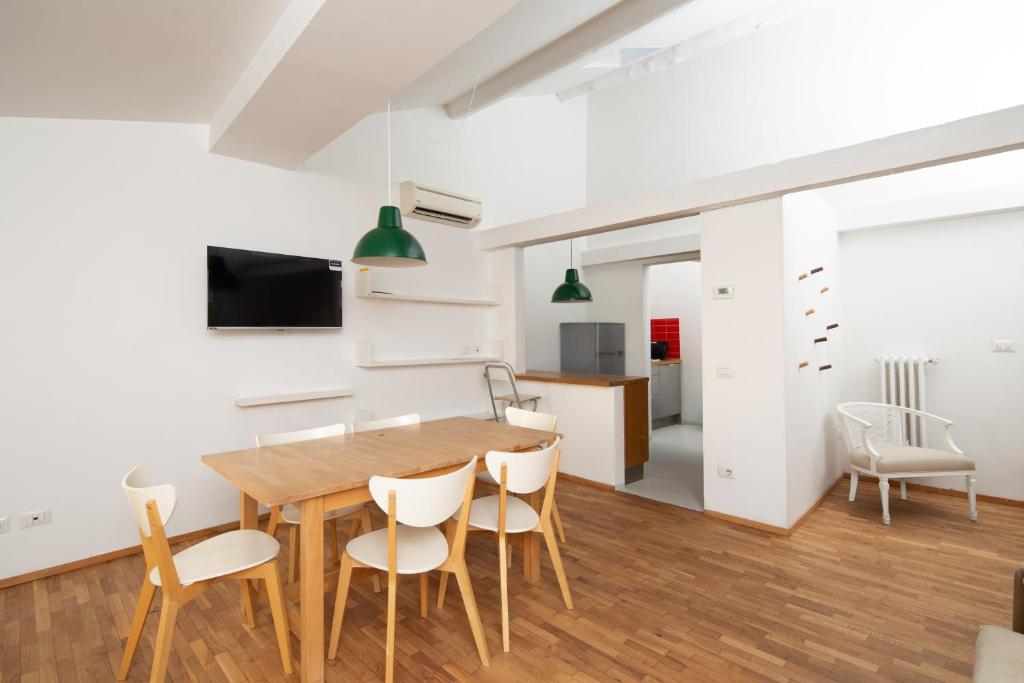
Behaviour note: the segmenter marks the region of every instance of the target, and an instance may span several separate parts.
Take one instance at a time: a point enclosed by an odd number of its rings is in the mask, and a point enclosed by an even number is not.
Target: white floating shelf
[[[360,268],[356,274],[356,297],[366,299],[438,304],[462,305],[471,306],[500,306],[500,285],[487,285],[487,298],[463,298],[426,296],[388,292],[374,291],[372,284],[372,271],[368,268]]]
[[[353,396],[353,390],[346,388],[339,388],[306,392],[275,395],[269,396],[235,398],[234,405],[241,407],[247,407],[287,403]]]
[[[356,342],[355,349],[355,366],[367,368],[467,364],[480,364],[490,362],[501,361],[503,356],[503,344],[501,340],[490,340],[483,345],[480,354],[446,357],[411,359],[375,359],[373,342]]]

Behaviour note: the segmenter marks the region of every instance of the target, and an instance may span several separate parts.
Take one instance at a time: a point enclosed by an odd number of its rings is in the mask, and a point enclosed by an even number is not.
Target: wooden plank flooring
[[[911,501],[892,500],[892,527],[882,527],[877,487],[863,486],[857,503],[847,503],[845,481],[797,533],[788,538],[740,527],[657,502],[560,482],[559,503],[570,543],[562,548],[576,606],[571,613],[564,608],[546,553],[539,584],[523,584],[517,551],[516,571],[510,573],[511,653],[501,653],[496,544],[483,535],[470,540],[469,564],[493,659],[490,668],[481,668],[457,591],[450,590],[444,611],[433,608],[438,578],[431,576],[431,614],[425,621],[418,616],[418,581],[400,580],[396,673],[398,680],[522,681],[964,681],[970,679],[976,630],[983,623],[1010,625],[1012,572],[1024,562],[1024,510],[979,502],[979,523],[968,521],[965,499],[913,492]],[[111,681],[119,660],[144,566],[138,555],[0,591],[0,681]],[[168,676],[171,681],[283,681],[266,602],[261,603],[255,631],[242,627],[236,585],[222,582],[189,604],[179,617]],[[374,595],[366,578],[353,584],[338,661],[327,664],[328,681],[383,679],[386,595]],[[129,679],[147,681],[157,623],[158,595]]]

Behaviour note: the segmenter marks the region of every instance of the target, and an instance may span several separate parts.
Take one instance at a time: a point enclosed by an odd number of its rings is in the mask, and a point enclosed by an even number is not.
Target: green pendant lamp
[[[403,228],[400,210],[391,204],[391,147],[390,124],[390,101],[387,105],[387,164],[388,186],[388,205],[382,206],[379,211],[377,227],[367,232],[357,243],[353,253],[352,262],[359,265],[383,267],[408,267],[425,266],[427,262],[423,248],[415,237]]]
[[[551,299],[551,303],[587,303],[593,301],[592,295],[588,287],[581,282],[579,278],[578,271],[572,267],[572,241],[570,238],[570,268],[566,270],[565,281],[556,288]]]

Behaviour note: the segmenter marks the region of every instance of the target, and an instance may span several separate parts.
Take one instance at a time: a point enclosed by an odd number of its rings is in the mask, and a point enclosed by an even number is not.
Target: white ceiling
[[[408,108],[443,104],[472,89],[477,79],[485,80],[544,46],[615,4],[620,0],[521,0],[512,9],[425,74],[398,96],[402,106]]]
[[[0,116],[10,116],[198,122],[207,122],[279,17],[288,0],[3,0],[0,4]]]

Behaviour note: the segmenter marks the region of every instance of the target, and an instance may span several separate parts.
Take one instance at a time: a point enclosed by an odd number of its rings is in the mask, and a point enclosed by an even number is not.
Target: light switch
[[[721,366],[717,366],[717,376],[721,378],[733,378],[734,376],[732,369],[729,367]]]
[[[992,340],[992,352],[997,353],[1015,353],[1015,340],[1009,339],[1004,339],[1000,340]]]

